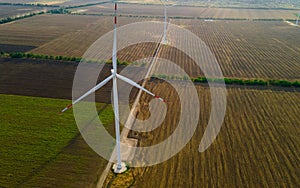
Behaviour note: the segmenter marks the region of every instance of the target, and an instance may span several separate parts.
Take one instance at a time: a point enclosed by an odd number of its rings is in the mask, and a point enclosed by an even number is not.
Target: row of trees
[[[198,17],[180,16],[169,16],[169,18],[174,19],[191,19],[208,20],[224,20],[239,21],[243,21],[248,20],[250,19],[242,18],[220,18],[202,17]],[[164,18],[163,16],[147,15],[140,15],[124,14],[120,14],[117,16],[122,17],[139,18]],[[112,14],[105,14],[101,13],[97,14],[81,13],[79,13],[68,11],[67,14],[80,15],[100,16],[115,16]]]
[[[236,85],[255,86],[271,86],[290,87],[300,87],[300,82],[298,81],[277,80],[270,80],[254,79],[250,79],[230,78],[223,78],[225,79],[219,78],[211,78],[199,77],[197,78],[191,78],[192,81],[196,83],[206,83],[211,82],[218,83],[225,82],[226,85]],[[186,76],[171,75],[167,75],[161,74],[155,75],[155,73],[152,77],[152,79],[157,78],[169,80],[187,80],[190,78]]]
[[[253,19],[253,21],[284,21],[284,19],[279,19],[265,18],[261,18],[259,19]]]
[[[68,9],[80,8],[85,7],[99,5],[107,3],[110,3],[112,1],[105,1],[105,2],[91,3],[79,5],[71,6],[65,7]]]
[[[71,10],[70,12],[69,10],[64,8],[61,8],[59,9],[50,10],[46,13],[55,14],[71,14]]]
[[[52,5],[44,4],[36,3],[38,4],[26,3],[0,3],[0,5],[16,6],[28,6],[43,7],[60,7],[57,5]]]
[[[26,14],[22,16],[15,17],[11,17],[0,19],[0,24],[2,24],[18,20],[31,17],[38,15],[44,14],[45,13],[43,10],[42,12],[32,13]]]
[[[0,53],[0,57],[19,58],[25,58],[36,59],[51,60],[66,61],[79,62],[83,59],[80,57],[76,57],[58,56],[48,55],[38,54],[19,52],[13,52],[9,53],[1,51]],[[84,62],[89,63],[103,63],[103,61],[95,60],[89,60],[85,59]],[[128,63],[130,62],[117,60],[117,64],[120,65],[126,66],[130,64]],[[112,60],[109,60],[104,63],[108,64],[112,64]]]
[[[47,55],[37,54],[30,53],[18,52],[14,52],[8,53],[4,52],[0,52],[0,56],[2,57],[19,58],[29,58],[36,59],[53,60],[69,61],[80,62],[81,60],[82,59],[78,57],[74,57],[58,56]]]

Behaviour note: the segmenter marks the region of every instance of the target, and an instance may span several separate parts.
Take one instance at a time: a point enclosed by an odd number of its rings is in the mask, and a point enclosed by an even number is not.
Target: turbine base
[[[113,165],[113,167],[112,168],[115,174],[119,174],[123,173],[127,171],[127,167],[125,163],[126,162],[121,162],[121,168],[118,168],[118,164],[117,163]]]

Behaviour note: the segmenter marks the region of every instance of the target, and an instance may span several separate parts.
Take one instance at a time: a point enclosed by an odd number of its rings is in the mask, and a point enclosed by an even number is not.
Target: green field
[[[94,183],[96,177],[99,169],[106,164],[106,161],[99,157],[88,147],[80,136],[71,110],[60,116],[58,114],[62,107],[71,102],[66,100],[8,95],[0,95],[0,101],[1,105],[0,110],[1,123],[0,130],[0,183],[1,187],[19,187],[46,186],[55,187],[62,186],[73,187],[76,185],[86,186]],[[99,104],[98,107],[103,109],[100,113],[101,120],[107,125],[112,125],[113,114],[110,105]]]

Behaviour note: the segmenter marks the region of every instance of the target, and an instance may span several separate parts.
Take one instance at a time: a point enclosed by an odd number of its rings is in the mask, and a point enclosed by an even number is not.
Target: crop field
[[[106,33],[112,31],[113,27],[113,18],[104,16],[105,17],[100,17],[94,16],[99,19],[81,30],[74,32],[69,33],[55,39],[31,51],[33,53],[51,55],[59,55],[66,56],[81,57],[88,48],[99,38]],[[120,17],[119,20],[119,26],[121,26],[136,22],[147,21],[151,21],[156,19],[133,18],[124,18]],[[143,48],[148,51],[148,50],[152,51],[152,49],[147,49]]]
[[[228,94],[227,101],[227,110],[222,128],[216,140],[208,150],[203,153],[198,153],[198,148],[209,118],[210,104],[209,90],[205,87],[200,86],[196,86],[199,94],[201,112],[198,126],[192,139],[183,150],[169,160],[161,164],[142,168],[131,168],[131,172],[124,175],[114,176],[110,175],[106,182],[106,186],[111,187],[116,187],[132,183],[131,187],[172,187],[242,187],[246,185],[252,187],[284,187],[288,186],[295,187],[300,184],[299,173],[299,150],[300,144],[298,127],[300,120],[298,115],[300,108],[298,101],[300,96],[298,92],[251,89],[231,88],[227,90]],[[169,137],[177,126],[170,126],[178,123],[180,117],[171,115],[178,113],[180,108],[179,103],[175,102],[167,105],[169,110],[161,126],[153,131],[145,133],[133,132],[130,136],[139,139],[140,146],[151,146],[159,143]],[[168,101],[176,99],[176,92],[169,87],[161,85],[157,87],[157,83],[150,83],[149,87]],[[141,108],[140,117],[147,115],[147,108]],[[169,92],[163,92],[162,87]],[[140,152],[139,155],[144,156]]]
[[[298,61],[300,57],[300,43],[298,35],[299,30],[283,22],[255,22],[233,21],[221,21],[207,22],[199,20],[176,20],[174,19],[170,22],[190,30],[203,40],[215,55],[222,69],[223,73],[226,77],[253,78],[283,79],[295,80],[300,79],[299,74],[300,67]],[[90,45],[102,35],[110,31],[113,26],[111,22],[111,17],[100,17],[102,18],[82,30],[63,35],[35,49],[30,51],[38,54],[72,56],[79,57],[83,55]],[[132,47],[124,52],[120,52],[119,59],[123,61],[129,61],[133,60],[129,56],[141,54],[150,54],[156,49],[150,44],[140,44],[141,47]],[[170,58],[179,64],[189,60],[185,57],[177,57],[173,56],[172,48],[164,47],[160,56]],[[146,21],[151,19],[126,18],[122,17],[120,21],[122,25],[139,21]],[[176,40],[176,38],[170,38],[169,41]],[[198,72],[194,76],[198,76],[202,73]]]
[[[300,67],[298,61],[300,57],[300,43],[298,35],[298,28],[293,27],[283,22],[279,22],[261,21],[257,22],[239,21],[221,21],[207,22],[199,20],[182,20],[172,19],[171,22],[193,32],[203,40],[215,55],[222,69],[223,73],[226,77],[253,78],[298,80]],[[112,30],[113,26],[111,22],[112,18],[108,17],[87,16],[86,20],[91,20],[92,23],[81,29],[78,27],[69,32],[63,34],[58,33],[50,39],[45,40],[42,36],[36,35],[32,35],[28,38],[24,38],[24,33],[22,33],[23,42],[17,39],[19,38],[15,33],[21,33],[17,29],[13,32],[2,35],[5,41],[10,39],[6,35],[14,35],[8,43],[21,43],[29,45],[37,45],[38,40],[44,39],[44,42],[40,41],[40,47],[31,49],[30,52],[38,54],[55,55],[81,57],[92,43],[104,34]],[[136,46],[119,53],[119,59],[123,61],[131,61],[133,56],[143,57],[137,54],[151,54],[155,49],[151,44],[141,44],[140,47]],[[166,47],[162,49],[161,57],[170,58],[179,64],[189,61],[184,57],[174,57],[172,50]],[[120,26],[140,21],[150,21],[154,19],[120,17]],[[3,27],[2,32],[7,31],[20,26],[12,24]],[[67,20],[77,16],[62,16],[63,20]],[[194,76],[199,76],[201,72],[196,72]],[[84,20],[85,16],[79,16],[79,18],[83,18],[82,25]],[[170,38],[169,41],[176,40],[176,38]],[[45,19],[51,15],[44,15]],[[1,25],[0,27],[0,35],[1,33]]]
[[[20,59],[0,58],[0,68],[1,72],[0,77],[0,93],[9,94],[31,96],[51,98],[68,99],[72,99],[72,87],[74,75],[75,74],[78,63],[66,62],[51,60],[37,60],[31,59],[24,61],[24,59]],[[96,100],[100,102],[110,103],[110,84],[107,86],[100,90],[102,91],[97,92]],[[109,73],[110,67],[108,66],[104,68],[104,73]],[[108,74],[103,74],[99,79],[99,81],[103,79]]]
[[[198,18],[231,19],[243,19],[247,20],[260,19],[295,19],[298,12],[297,10],[279,10],[257,9],[247,9],[225,8],[217,8],[203,7],[181,6],[175,6],[168,9],[168,17],[194,17]],[[143,16],[163,16],[164,12],[164,8],[160,5],[150,5],[128,4],[120,4],[119,7],[120,11],[119,12],[120,15]],[[71,9],[73,13],[86,14],[113,14],[112,4],[107,3],[105,4],[79,8]]]
[[[42,11],[46,11],[47,9],[42,7],[28,6],[12,6],[0,5],[0,21],[3,18],[5,18],[19,16]]]
[[[67,104],[71,101],[64,100],[30,97],[7,95],[0,94],[1,105],[0,109],[1,121],[0,134],[1,138],[0,159],[0,183],[1,187],[58,187],[62,186],[67,187],[83,186],[83,187],[92,185],[96,180],[97,175],[101,169],[105,167],[106,161],[101,158],[92,151],[83,140],[78,132],[73,116],[72,111],[66,113],[62,116],[56,115],[62,106]],[[110,105],[102,104],[98,104],[99,114],[106,124],[108,131],[112,132],[112,125],[113,113]]]
[[[195,20],[190,21],[184,20],[172,20],[173,23],[190,30],[200,38],[209,48],[213,53],[218,61],[225,77],[252,78],[285,79],[296,80],[300,80],[299,73],[300,69],[299,65],[300,53],[300,48],[299,32],[298,28],[294,28],[282,22],[253,22],[231,21],[223,21],[207,22]],[[192,67],[188,67],[192,62],[184,55],[173,48],[166,47],[161,49],[160,56],[170,59],[180,65],[184,65],[190,75],[192,71],[195,76],[201,74],[200,70],[196,72]],[[177,38],[173,36],[168,39],[171,43]]]
[[[0,24],[0,44],[8,44],[26,46],[40,46],[63,35],[83,29],[95,21],[100,19],[99,17],[89,16],[75,16],[77,17],[66,15],[41,15],[16,21],[5,24]],[[0,51],[5,51],[5,49],[0,49]]]

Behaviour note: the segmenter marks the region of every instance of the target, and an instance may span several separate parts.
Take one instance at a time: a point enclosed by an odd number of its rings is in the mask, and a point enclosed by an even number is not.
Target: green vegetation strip
[[[191,80],[195,83],[206,83],[210,82],[217,83],[224,83],[227,85],[236,85],[255,86],[271,86],[290,87],[300,87],[300,82],[298,81],[277,80],[272,80],[254,79],[250,79],[230,78],[211,78],[200,77],[196,78],[191,78]],[[170,80],[186,80],[190,79],[189,77],[185,76],[185,77],[173,75],[166,75],[161,74],[157,75],[152,75],[152,78],[156,78]]]
[[[22,6],[29,7],[27,6],[32,7],[60,7],[57,5],[50,5],[46,4],[34,3],[36,4],[32,3],[0,3],[0,5],[5,6]]]
[[[0,19],[0,24],[3,24],[11,22],[22,19],[32,17],[38,15],[44,14],[46,12],[42,11],[41,12],[33,13],[31,13],[20,16],[11,17]]]
[[[4,95],[0,94],[0,101],[1,105],[0,110],[1,123],[0,130],[0,167],[0,187],[18,187],[28,181],[37,176],[47,178],[49,175],[44,174],[43,168],[50,168],[60,163],[57,159],[62,160],[64,148],[78,135],[78,130],[73,115],[72,110],[68,111],[61,116],[57,113],[67,104],[71,102],[67,100],[41,98],[35,97],[31,97],[8,95]],[[113,121],[113,113],[111,105],[97,104],[97,107],[104,108],[100,114],[100,118],[105,125],[111,125]],[[74,159],[75,169],[77,164],[87,163],[85,156],[79,157],[75,157],[69,156],[63,164],[67,162],[73,164]],[[60,176],[65,181],[70,181],[69,177]],[[44,186],[42,183],[40,186]]]
[[[3,52],[4,51],[0,52],[0,57],[9,58],[22,58],[37,59],[48,60],[67,61],[75,62],[79,62],[83,59],[80,57],[76,57],[58,56],[48,55],[38,54],[19,52],[9,52],[11,53]],[[125,66],[130,64],[130,62],[125,61],[121,61],[117,60],[117,64],[119,65],[123,65]],[[92,63],[103,63],[103,61],[94,60],[90,59],[92,60],[85,60],[85,62]],[[109,60],[104,63],[110,64],[113,63],[111,62],[113,61]]]
[[[0,57],[20,58],[38,59],[50,60],[54,60],[69,61],[80,62],[82,58],[74,57],[56,56],[49,55],[35,54],[31,53],[17,52],[9,52],[11,53],[3,52],[4,51],[0,52]]]

